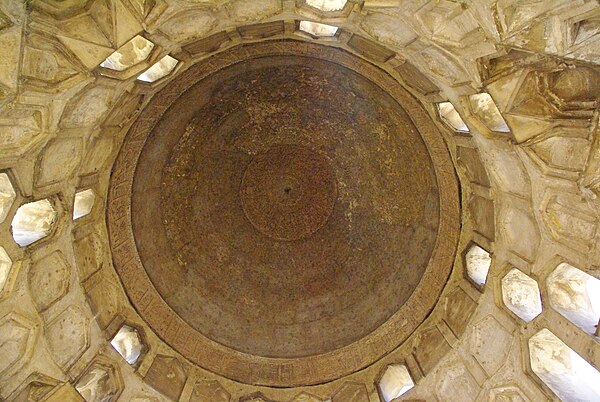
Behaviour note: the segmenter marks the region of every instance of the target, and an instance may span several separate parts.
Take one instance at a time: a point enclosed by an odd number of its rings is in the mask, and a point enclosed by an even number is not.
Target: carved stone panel
[[[520,257],[527,261],[533,261],[540,243],[540,235],[535,221],[531,212],[517,207],[506,206],[500,210],[499,225],[499,229],[502,234],[504,239],[511,251]]]
[[[475,401],[480,388],[476,381],[463,362],[457,359],[454,359],[441,366],[437,374],[438,386],[436,393],[439,399],[446,402],[454,402]]]
[[[7,378],[27,363],[31,356],[32,350],[37,334],[37,326],[27,318],[15,313],[9,313],[0,319],[0,377]]]
[[[508,331],[492,316],[488,316],[474,325],[471,335],[470,344],[470,349],[475,358],[484,369],[490,376],[496,372],[505,362],[510,349],[512,338]]]
[[[321,402],[324,401],[320,398],[306,392],[302,392],[294,397],[288,402]]]
[[[178,400],[180,396],[187,379],[187,374],[182,365],[177,358],[171,356],[157,355],[144,378],[145,382],[164,395],[173,400]]]
[[[194,386],[191,397],[190,402],[229,402],[231,398],[230,394],[226,391],[218,381],[214,380],[202,380],[197,382]]]
[[[55,360],[60,367],[67,368],[71,366],[85,351],[89,346],[89,321],[84,312],[77,307],[70,306],[62,312],[46,325],[45,332],[47,342],[50,350]]]
[[[114,283],[107,278],[101,275],[99,275],[89,279],[84,286],[89,299],[89,304],[96,317],[97,322],[102,328],[106,328],[111,321],[120,311],[120,306],[118,296],[119,289]]]
[[[577,251],[584,253],[594,252],[597,247],[598,239],[598,215],[580,195],[570,194],[561,194],[558,190],[546,192],[542,205],[544,222],[548,231],[554,239]]]
[[[37,307],[40,311],[44,311],[54,303],[66,294],[69,288],[71,269],[63,254],[59,251],[55,251],[34,263],[30,268],[28,274],[28,278],[30,293]]]
[[[420,333],[413,349],[413,353],[421,369],[425,375],[430,372],[441,359],[448,353],[451,348],[437,327],[433,327],[420,332]]]
[[[103,251],[102,242],[97,234],[92,234],[74,242],[74,246],[77,266],[79,274],[80,281],[83,281],[103,267]]]
[[[466,329],[468,322],[476,307],[476,303],[461,289],[457,288],[450,293],[443,302],[444,308],[444,320],[448,325],[458,339]]]
[[[52,141],[44,151],[43,156],[39,159],[38,164],[39,173],[36,183],[39,186],[49,185],[68,178],[79,163],[82,155],[83,144],[81,138],[60,138]]]
[[[332,402],[369,402],[369,399],[366,387],[364,384],[355,383],[351,382],[346,382],[341,386],[335,394],[331,397]]]

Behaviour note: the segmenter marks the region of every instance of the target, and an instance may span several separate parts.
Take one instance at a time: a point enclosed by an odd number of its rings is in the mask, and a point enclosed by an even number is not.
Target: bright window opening
[[[2,293],[7,282],[12,265],[12,261],[7,253],[4,248],[0,246],[0,293]]]
[[[398,397],[404,394],[414,387],[414,383],[406,366],[397,364],[388,366],[381,379],[378,385],[382,396],[386,402],[389,402]]]
[[[529,349],[532,371],[563,401],[600,401],[600,373],[592,366],[551,332],[547,329],[543,329],[529,339]]]
[[[142,343],[137,330],[124,324],[111,341],[111,344],[120,355],[131,365],[135,364],[141,354],[142,348]]]
[[[321,37],[332,37],[337,33],[338,27],[320,23],[309,21],[301,21],[299,25],[299,29],[310,34],[314,36]]]
[[[560,263],[547,280],[550,304],[553,308],[569,320],[591,335],[595,334],[597,325],[600,318],[600,281],[584,272],[566,263]]]
[[[326,12],[331,11],[338,11],[342,10],[345,6],[348,0],[306,0],[307,5]]]
[[[508,126],[492,98],[488,93],[480,93],[469,96],[469,99],[472,110],[479,120],[488,127],[491,131],[505,133],[511,132]]]
[[[16,193],[13,187],[7,174],[5,173],[0,173],[0,224],[5,220],[12,205],[16,197]]]
[[[75,194],[73,213],[73,219],[76,220],[89,214],[93,207],[95,199],[95,195],[92,189],[88,189]]]
[[[529,322],[542,312],[542,304],[538,285],[536,281],[514,267],[502,280],[502,293],[503,301],[507,308],[524,321]]]
[[[455,131],[460,132],[469,132],[469,129],[466,124],[462,118],[456,110],[454,106],[451,102],[443,102],[437,104],[439,116],[444,122],[448,126]]]
[[[154,44],[141,36],[137,35],[118,49],[100,64],[101,67],[117,71],[123,71],[145,60],[150,54],[154,46]]]
[[[97,363],[93,363],[76,383],[75,387],[78,393],[88,402],[112,401],[116,400],[121,388],[118,378],[118,374],[113,367],[106,365]]]
[[[154,82],[166,76],[171,73],[178,63],[178,60],[168,55],[166,55],[156,63],[143,73],[137,77],[138,80],[146,82]]]
[[[31,244],[47,236],[51,231],[57,217],[57,213],[48,199],[41,200],[25,204],[18,208],[12,222],[12,234],[16,243],[23,247]]]
[[[488,252],[474,243],[469,249],[465,256],[467,275],[473,282],[480,286],[485,284],[491,264],[491,258]]]

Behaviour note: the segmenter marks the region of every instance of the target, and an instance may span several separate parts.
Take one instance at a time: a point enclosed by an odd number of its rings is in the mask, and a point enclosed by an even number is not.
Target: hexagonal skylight
[[[179,61],[169,55],[166,55],[156,63],[143,73],[138,76],[137,79],[144,82],[154,82],[170,74],[177,65]]]
[[[120,355],[131,365],[136,363],[141,353],[143,345],[136,329],[127,325],[123,325],[111,341],[111,344]]]
[[[396,364],[388,366],[378,384],[382,396],[386,402],[389,402],[407,392],[414,387],[414,383],[405,365]]]
[[[503,301],[507,308],[527,323],[537,316],[542,312],[542,306],[540,293],[538,285],[536,281],[514,267],[502,280],[502,293]]]
[[[466,124],[462,118],[456,110],[454,106],[451,102],[442,102],[437,104],[439,116],[444,122],[447,125],[453,130],[459,132],[469,132],[469,129]]]
[[[118,49],[102,62],[99,66],[116,71],[123,71],[143,61],[147,58],[154,47],[153,43],[141,36],[137,35]]]
[[[317,37],[331,37],[335,35],[338,31],[338,27],[330,25],[315,22],[311,21],[300,21],[299,28],[300,30],[310,34]]]
[[[16,243],[23,247],[31,244],[47,236],[50,232],[56,220],[57,213],[48,198],[21,205],[16,212],[12,222],[12,234]]]
[[[567,263],[560,263],[547,279],[547,283],[550,303],[552,307],[562,315],[589,334],[595,334],[597,325],[600,318],[600,280],[597,279]]]
[[[348,0],[306,0],[307,5],[326,12],[333,11],[338,11],[342,10],[345,6]]]
[[[491,96],[487,93],[480,93],[469,96],[470,105],[473,112],[481,122],[487,126],[491,131],[503,133],[509,133],[510,129],[505,121]]]
[[[491,263],[491,259],[490,255],[487,251],[475,244],[472,244],[465,256],[465,260],[467,272],[467,276],[475,283],[480,286],[485,284]]]
[[[86,189],[75,194],[74,202],[73,215],[73,219],[76,220],[89,214],[93,207],[95,199],[95,195],[92,189]]]
[[[600,401],[600,372],[569,347],[548,329],[543,329],[529,339],[529,351],[532,370],[562,401]]]

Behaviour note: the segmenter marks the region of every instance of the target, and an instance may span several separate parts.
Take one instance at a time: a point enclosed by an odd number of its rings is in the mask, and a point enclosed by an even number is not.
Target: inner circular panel
[[[185,322],[211,340],[238,351],[258,356],[284,358],[315,355],[341,348],[368,335],[400,309],[418,285],[434,248],[439,220],[439,197],[433,167],[426,147],[406,111],[382,89],[354,71],[328,61],[286,54],[244,61],[221,70],[192,86],[165,112],[152,131],[140,155],[134,177],[131,214],[136,245],[146,273],[163,299]]]

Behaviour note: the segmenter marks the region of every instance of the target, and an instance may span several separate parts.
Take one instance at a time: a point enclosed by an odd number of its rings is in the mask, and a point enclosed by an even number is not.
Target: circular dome
[[[192,67],[154,98],[128,133],[112,173],[109,208],[109,227],[116,268],[136,309],[162,339],[192,361],[215,372],[245,382],[283,386],[324,382],[363,368],[398,346],[429,314],[451,269],[458,232],[457,190],[448,153],[427,114],[414,99],[382,71],[343,51],[290,42],[284,47],[269,43],[238,47]]]

